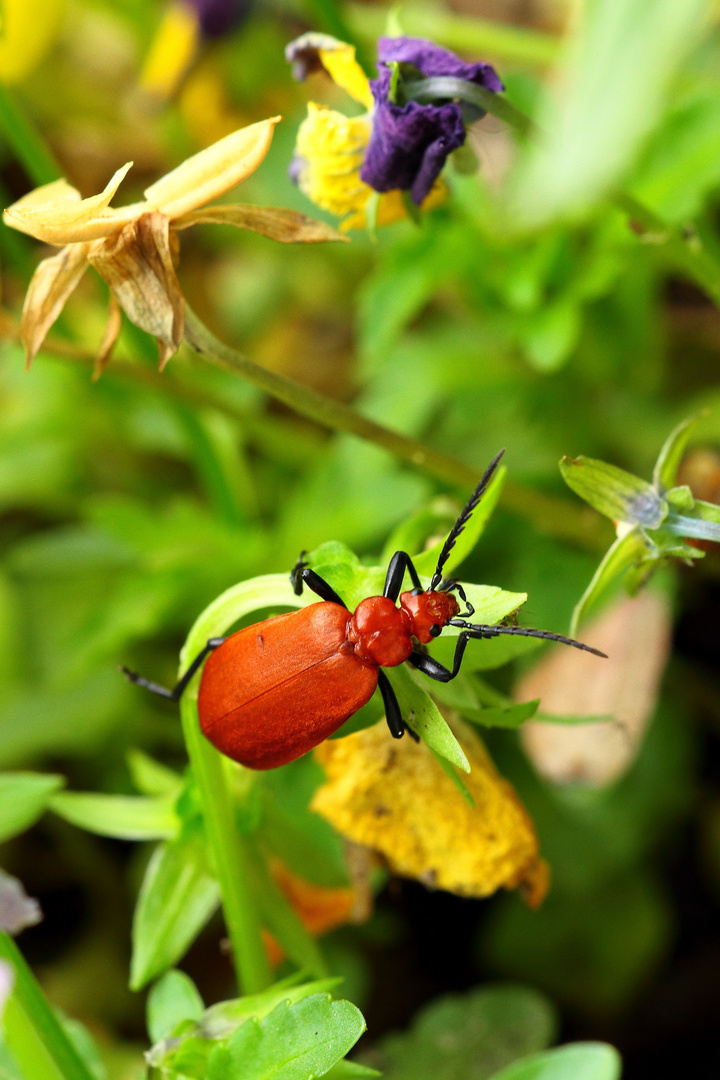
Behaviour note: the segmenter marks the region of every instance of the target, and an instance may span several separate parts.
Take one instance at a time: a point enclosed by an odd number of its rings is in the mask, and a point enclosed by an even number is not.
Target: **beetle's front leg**
[[[307,552],[303,550],[290,575],[290,579],[295,595],[302,596],[304,584],[324,600],[334,603],[347,609],[347,605],[324,579],[309,567],[304,558]]]
[[[414,649],[409,658],[410,662],[419,670],[430,678],[436,681],[446,683],[455,678],[459,673],[466,647],[471,635],[466,632],[461,632],[458,636],[454,655],[452,671],[446,667],[432,657]]]

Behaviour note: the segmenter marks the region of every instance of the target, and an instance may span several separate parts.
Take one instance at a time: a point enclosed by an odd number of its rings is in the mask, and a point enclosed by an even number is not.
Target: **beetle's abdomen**
[[[337,730],[343,722],[369,700],[377,684],[378,675],[376,666],[364,664],[355,656],[346,638],[351,613],[337,604],[321,602],[298,611],[266,620],[235,633],[207,659],[201,680],[198,703],[201,729],[211,742],[225,755],[253,769],[269,769],[297,759]]]

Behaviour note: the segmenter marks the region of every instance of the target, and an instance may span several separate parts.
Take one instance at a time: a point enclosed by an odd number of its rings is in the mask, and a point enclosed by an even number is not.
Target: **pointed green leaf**
[[[199,1028],[205,1037],[215,1039],[226,1039],[243,1023],[250,1018],[261,1019],[268,1015],[282,1002],[293,1004],[314,995],[327,995],[342,983],[342,977],[332,977],[303,983],[302,973],[296,973],[266,990],[259,993],[218,1003],[206,1010]]]
[[[589,609],[615,578],[634,564],[640,562],[647,554],[647,545],[638,529],[634,528],[624,536],[616,540],[607,551],[579,602],[574,609],[569,634],[572,638],[577,635],[579,625]]]
[[[412,672],[405,665],[401,667],[388,669],[386,673],[395,691],[403,718],[431,749],[463,771],[469,773],[470,765],[464,752],[421,681],[424,677],[420,673]]]
[[[341,1060],[326,1073],[323,1076],[323,1080],[372,1080],[374,1078],[382,1076],[381,1072],[353,1061]]]
[[[53,774],[22,772],[0,773],[0,844],[31,827],[43,814],[53,794],[66,783],[63,777]]]
[[[262,1020],[252,1019],[245,1022],[232,1037],[226,1046],[217,1046],[211,1054],[208,1063],[207,1080],[235,1080],[240,1076],[245,1080],[310,1080],[323,1075],[351,1049],[365,1029],[365,1022],[359,1010],[348,1001],[332,1001],[329,995],[317,994],[292,1005],[284,1001]]]
[[[431,749],[431,753],[437,762],[449,778],[470,807],[474,809],[475,805],[475,801],[473,797],[462,778],[448,760]]]
[[[489,727],[516,728],[536,714],[540,701],[536,700],[517,704],[511,704],[505,707],[491,707],[480,709],[463,711],[463,717],[478,725]]]
[[[155,760],[139,749],[130,749],[126,755],[127,762],[134,785],[141,794],[149,796],[156,795],[179,796],[183,786],[183,779],[177,773]]]
[[[180,823],[175,807],[175,799],[163,796],[157,797],[111,795],[98,793],[61,792],[50,799],[50,809],[65,820],[78,827],[99,835],[128,840],[148,840],[169,838],[177,834]]]
[[[501,465],[497,469],[489,485],[467,524],[458,538],[444,567],[444,577],[451,577],[454,571],[474,549],[499,500],[507,473],[506,468]],[[431,577],[434,572],[445,538],[431,548],[417,556],[414,561],[419,574]]]
[[[679,513],[692,511],[695,504],[695,500],[689,485],[682,485],[670,489],[665,492],[665,498],[671,509]]]
[[[608,1044],[596,1042],[580,1042],[559,1047],[523,1058],[510,1064],[493,1075],[492,1080],[619,1080],[622,1064],[620,1056],[616,1049]]]
[[[153,1043],[170,1036],[180,1023],[187,1020],[198,1021],[202,1016],[204,1009],[204,1003],[192,979],[183,972],[173,969],[164,974],[150,989],[146,1006],[148,1035]]]
[[[674,487],[676,474],[691,432],[703,414],[700,413],[686,419],[676,426],[665,441],[659,455],[653,471],[653,483],[659,492],[663,493]]]
[[[138,990],[178,961],[218,907],[220,897],[218,884],[208,869],[204,843],[198,831],[187,827],[183,835],[158,847],[150,859],[140,891],[134,916],[132,932],[131,989]]]
[[[667,505],[655,487],[643,480],[611,464],[581,456],[575,459],[566,457],[561,460],[559,467],[565,481],[572,490],[597,510],[615,522],[639,523],[646,528],[657,528],[662,522],[668,511]]]

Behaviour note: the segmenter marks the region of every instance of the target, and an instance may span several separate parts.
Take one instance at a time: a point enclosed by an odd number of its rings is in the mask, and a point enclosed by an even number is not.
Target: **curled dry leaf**
[[[582,638],[607,653],[608,659],[599,665],[585,654],[572,649],[552,651],[521,678],[514,691],[517,701],[540,698],[540,712],[554,716],[583,716],[612,717],[611,721],[569,725],[532,720],[521,728],[524,746],[535,767],[545,778],[562,783],[577,782],[597,786],[608,784],[619,778],[636,757],[655,705],[670,644],[670,614],[667,599],[657,592],[647,591],[636,597],[619,597],[599,618],[589,623]]]
[[[38,901],[33,898],[28,897],[20,881],[0,870],[0,930],[13,935],[20,933],[23,929],[35,925],[41,921],[43,916]]]
[[[239,204],[234,204],[200,209],[187,214],[175,221],[175,228],[179,230],[197,224],[207,223],[232,225],[253,231],[278,242],[291,243],[349,242],[348,238],[331,226],[290,209]]]
[[[315,794],[312,806],[345,837],[380,853],[394,873],[421,881],[425,885],[469,897],[486,897],[501,887],[524,886],[527,901],[534,906],[542,901],[548,886],[548,869],[538,855],[538,844],[533,825],[510,784],[498,774],[481,741],[466,725],[455,722],[452,727],[470,762],[472,772],[464,779],[476,806],[470,806],[424,744],[417,744],[408,738],[398,742],[389,739],[383,724],[379,724],[339,740],[326,741],[315,752],[328,778]]]

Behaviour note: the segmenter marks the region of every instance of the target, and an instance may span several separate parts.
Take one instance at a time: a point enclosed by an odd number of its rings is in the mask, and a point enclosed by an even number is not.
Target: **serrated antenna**
[[[495,457],[489,465],[471,497],[461,512],[450,532],[442,548],[434,574],[428,591],[435,591],[442,580],[444,566],[458,538],[464,529],[472,514],[486,490],[505,451],[504,447]]]
[[[574,639],[548,631],[518,626],[512,626],[473,624],[461,619],[450,619],[447,624],[459,628],[471,638],[482,639],[488,639],[503,635],[537,638],[561,643],[593,654],[607,659],[607,655],[600,650]]]

